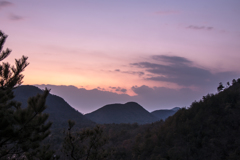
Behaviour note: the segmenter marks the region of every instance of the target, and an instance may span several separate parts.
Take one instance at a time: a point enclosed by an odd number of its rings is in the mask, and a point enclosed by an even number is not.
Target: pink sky
[[[71,85],[81,88],[91,89],[99,87],[104,90],[115,91],[109,87],[119,87],[128,91],[124,92],[130,95],[137,95],[132,86],[139,87],[144,85],[151,88],[162,87],[175,89],[188,88],[206,93],[215,91],[209,85],[239,77],[240,43],[240,0],[200,0],[196,1],[186,0],[174,0],[170,1],[162,0],[133,0],[129,1],[125,0],[118,1],[106,0],[67,0],[43,0],[39,1],[33,0],[0,0],[0,29],[9,36],[4,46],[13,50],[7,61],[12,62],[23,55],[28,56],[30,64],[25,70],[24,84],[38,84]],[[202,83],[188,83],[196,80],[198,73],[202,73]]]

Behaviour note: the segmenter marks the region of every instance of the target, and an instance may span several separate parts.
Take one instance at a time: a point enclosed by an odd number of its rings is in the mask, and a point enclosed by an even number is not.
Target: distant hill
[[[76,126],[79,127],[83,127],[90,126],[94,124],[95,123],[88,119],[83,115],[70,106],[64,99],[60,97],[55,95],[49,94],[47,98],[46,105],[48,106],[46,110],[44,112],[49,114],[49,121],[53,122],[53,123],[52,127],[59,128],[64,128],[66,129],[68,125],[67,121],[70,119],[76,122]],[[35,96],[38,94],[44,92],[38,88],[34,86],[26,85],[22,85],[24,86],[20,86],[15,89],[14,88],[15,100],[16,100],[22,103],[22,108],[26,107],[27,105],[28,98],[31,97]]]
[[[168,110],[167,109],[157,110],[150,113],[153,114],[158,120],[162,120],[160,119],[164,120],[168,118],[170,116],[174,115],[180,108],[179,107],[175,107],[175,108]]]
[[[124,103],[129,101],[134,98],[131,98],[133,97],[126,94],[119,94],[108,91],[104,91],[96,89],[86,90],[88,89],[82,88],[78,88],[74,86],[68,86],[60,85],[62,86],[52,85],[34,85],[42,89],[46,88],[44,87],[51,88],[51,93],[52,93],[59,96],[64,98],[71,106],[79,110],[84,113],[88,113],[98,109],[103,106],[107,104],[120,103]]]
[[[144,124],[151,123],[157,121],[157,118],[150,113],[137,103],[135,102],[129,102],[125,104],[110,104],[103,107],[93,112],[86,114],[85,116],[91,120],[97,123],[102,124],[117,123],[115,124],[124,123],[133,123]]]

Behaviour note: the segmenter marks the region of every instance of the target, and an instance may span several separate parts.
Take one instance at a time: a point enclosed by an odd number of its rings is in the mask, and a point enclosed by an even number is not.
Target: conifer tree
[[[29,98],[27,107],[21,109],[21,104],[13,100],[14,96],[13,89],[22,84],[23,77],[22,73],[29,63],[27,61],[28,57],[22,55],[22,59],[15,59],[15,66],[11,66],[8,62],[3,62],[0,66],[0,132],[0,159],[52,159],[53,152],[49,150],[49,146],[43,146],[41,143],[50,133],[49,129],[51,125],[51,122],[46,123],[48,115],[42,112],[46,109],[45,103],[47,95],[49,94],[49,90],[45,89],[42,95],[38,95],[34,97]],[[10,49],[3,50],[3,46],[6,40],[7,36],[0,30],[0,61],[2,61],[11,53]]]
[[[102,160],[107,159],[110,155],[109,151],[105,150],[104,147],[107,143],[107,139],[103,134],[103,128],[97,125],[92,129],[83,129],[79,131],[72,132],[72,129],[75,124],[75,122],[70,120],[68,122],[69,126],[68,131],[65,131],[65,136],[62,147],[62,152],[66,155],[68,159],[75,160]]]
[[[222,91],[225,87],[223,86],[222,82],[220,82],[218,88],[217,87],[218,92]]]

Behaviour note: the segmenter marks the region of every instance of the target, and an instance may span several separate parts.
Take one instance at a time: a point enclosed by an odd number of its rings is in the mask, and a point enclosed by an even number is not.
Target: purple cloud
[[[127,89],[119,87],[112,87],[110,86],[109,88],[115,91],[119,92],[126,93]]]
[[[132,90],[138,95],[136,96],[135,97],[137,102],[138,102],[144,106],[149,106],[163,108],[183,107],[189,107],[191,103],[195,100],[200,100],[201,98],[205,93],[201,92],[194,91],[190,89],[186,88],[178,89],[180,90],[162,87],[151,87],[144,85],[140,86],[136,86],[132,87]]]
[[[7,7],[13,5],[13,3],[6,1],[0,1],[0,8]]]
[[[113,71],[117,72],[124,73],[128,74],[137,75],[140,77],[144,75],[145,73],[141,71],[121,71],[120,69],[116,69]]]
[[[185,28],[189,29],[200,30],[209,30],[207,31],[213,30],[213,27],[207,26],[198,26],[194,25],[190,25]]]
[[[161,55],[157,56],[152,56],[152,59],[158,60],[158,62],[157,63],[147,62],[141,62],[129,64],[131,65],[144,70],[150,74],[150,75],[144,77],[145,80],[149,80],[163,82],[169,82],[177,84],[181,86],[189,87],[190,86],[202,87],[211,86],[215,84],[217,84],[221,81],[225,81],[231,77],[237,77],[238,73],[232,72],[221,72],[213,74],[209,70],[194,66],[193,62],[183,57],[173,56],[164,56]],[[162,64],[162,62],[167,62],[170,64]]]
[[[12,14],[10,14],[9,17],[10,20],[17,21],[25,19],[24,18],[18,15]]]
[[[168,62],[173,63],[191,63],[193,62],[183,57],[175,56],[158,55],[154,55],[153,57],[152,55],[152,59],[160,61]]]

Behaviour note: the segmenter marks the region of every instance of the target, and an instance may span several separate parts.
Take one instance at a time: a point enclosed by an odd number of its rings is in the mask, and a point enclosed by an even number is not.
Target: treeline
[[[152,128],[141,135],[134,150],[133,155],[139,159],[153,159],[194,160],[209,159],[213,160],[228,159],[228,160],[235,159],[240,159],[240,86],[240,79],[236,80],[233,80],[232,86],[227,86],[225,90],[220,89],[217,95],[209,94],[205,96],[198,102],[193,102],[189,109],[184,108],[180,110],[173,116],[169,118],[161,125],[155,128]]]

